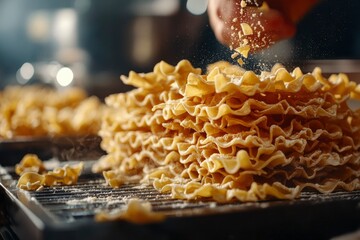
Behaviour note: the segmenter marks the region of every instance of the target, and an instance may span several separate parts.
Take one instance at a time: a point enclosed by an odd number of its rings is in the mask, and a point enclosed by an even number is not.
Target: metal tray
[[[126,185],[116,190],[104,185],[102,176],[90,173],[89,168],[93,162],[86,162],[86,168],[77,185],[49,187],[37,192],[29,192],[16,189],[16,177],[13,172],[13,167],[0,167],[0,193],[2,210],[7,228],[3,235],[10,239],[41,239],[211,239],[326,239],[346,233],[356,231],[360,226],[360,191],[352,192],[339,192],[325,195],[316,193],[303,193],[299,199],[291,201],[267,201],[247,203],[236,202],[227,204],[221,204],[205,200],[187,201],[172,199],[167,194],[160,194],[151,187],[146,187],[134,184]],[[99,223],[94,220],[94,214],[100,210],[109,210],[123,206],[128,198],[134,197],[149,201],[152,205],[154,210],[164,213],[167,217],[165,221],[158,223],[138,225],[123,221]]]

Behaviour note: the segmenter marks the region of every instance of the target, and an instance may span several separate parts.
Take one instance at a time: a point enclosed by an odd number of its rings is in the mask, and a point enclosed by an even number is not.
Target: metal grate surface
[[[193,202],[171,199],[168,195],[160,194],[150,186],[146,186],[135,184],[128,184],[116,189],[106,186],[104,180],[95,178],[90,179],[80,179],[77,185],[73,186],[53,187],[48,187],[38,192],[32,192],[29,194],[30,198],[35,199],[46,209],[60,219],[68,221],[84,218],[92,218],[96,212],[103,211],[110,211],[114,209],[122,208],[130,198],[137,198],[151,202],[154,211],[161,211],[169,215],[176,215],[181,210],[185,215],[188,210],[199,209],[212,208],[215,203],[209,202]]]
[[[161,194],[151,186],[136,184],[127,184],[115,189],[105,185],[105,181],[102,176],[94,174],[87,174],[80,176],[78,184],[70,186],[61,186],[45,187],[40,191],[32,191],[30,192],[19,190],[15,188],[17,177],[14,173],[9,171],[5,172],[3,170],[2,181],[13,194],[19,196],[22,202],[30,201],[35,202],[55,221],[71,222],[80,219],[92,219],[97,212],[102,211],[109,211],[124,207],[129,199],[134,198],[142,199],[151,203],[153,211],[158,211],[170,216],[186,216],[207,214],[232,210],[235,207],[239,209],[252,207],[265,208],[270,202],[244,203],[221,204],[211,201],[189,201],[173,199],[167,194]],[[303,196],[305,199],[310,197]]]
[[[96,212],[105,211],[122,208],[130,198],[138,198],[150,202],[154,211],[160,211],[170,216],[183,216],[203,214],[208,214],[218,211],[223,211],[242,210],[252,208],[265,208],[277,205],[290,204],[288,205],[299,204],[309,202],[318,202],[354,200],[360,200],[360,191],[351,193],[345,192],[339,192],[328,195],[324,195],[312,193],[303,193],[300,199],[293,201],[267,201],[252,203],[241,203],[237,202],[228,204],[221,204],[210,201],[188,201],[173,199],[168,194],[159,194],[153,187],[134,184],[129,184],[116,189],[106,186],[104,179],[93,178],[81,179],[76,186],[47,187],[38,192],[29,192],[30,199],[35,200],[48,211],[59,219],[66,221],[73,221],[77,219],[88,218],[93,218]]]
[[[241,203],[237,202],[225,204],[221,204],[210,201],[187,201],[172,199],[166,194],[160,194],[150,186],[145,186],[137,184],[129,184],[116,189],[106,186],[102,176],[93,174],[88,171],[79,178],[78,184],[70,186],[45,187],[40,191],[30,192],[16,190],[16,177],[12,171],[13,168],[0,168],[0,181],[3,187],[7,192],[7,197],[15,201],[20,200],[16,205],[25,205],[24,213],[28,210],[43,222],[44,227],[38,227],[39,240],[47,237],[56,238],[57,235],[62,238],[69,237],[64,233],[73,232],[79,232],[84,235],[90,229],[102,229],[100,224],[94,221],[94,215],[100,211],[108,211],[124,207],[129,198],[138,198],[151,202],[154,211],[159,211],[168,216],[167,220],[159,226],[166,229],[165,234],[173,239],[174,235],[184,233],[183,228],[188,229],[192,236],[182,235],[186,239],[191,239],[203,236],[205,231],[209,228],[225,228],[229,236],[237,236],[239,226],[242,231],[241,236],[253,237],[253,233],[259,228],[264,229],[269,229],[281,227],[281,237],[292,237],[295,233],[300,237],[308,237],[300,234],[312,230],[315,237],[320,237],[324,232],[321,226],[332,229],[335,233],[328,230],[326,238],[335,234],[349,231],[360,226],[360,191],[352,192],[338,192],[326,195],[313,193],[303,193],[299,199],[292,201],[268,201],[248,203]],[[124,231],[119,224],[116,228],[110,227],[105,230],[109,235]],[[36,225],[33,219],[24,223],[21,217],[17,225]],[[293,229],[292,224],[296,224],[300,225],[306,222],[310,224],[298,229]],[[20,227],[14,230],[24,236],[28,233]],[[136,227],[129,239],[134,239],[139,227]],[[256,238],[265,233],[265,232],[257,232]],[[215,232],[207,237],[218,236]],[[275,239],[281,239],[280,235],[275,235]],[[271,239],[274,235],[264,235]],[[315,228],[308,229],[310,225]],[[171,233],[166,231],[171,228]]]

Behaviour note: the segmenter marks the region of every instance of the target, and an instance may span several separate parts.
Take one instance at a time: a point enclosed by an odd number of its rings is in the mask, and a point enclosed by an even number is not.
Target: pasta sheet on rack
[[[15,171],[20,177],[16,186],[21,189],[30,191],[37,190],[41,190],[44,186],[65,185],[72,185],[76,184],[84,166],[83,161],[76,164],[70,165],[67,164],[62,167],[58,167],[50,171],[46,171],[45,167],[42,161],[36,155],[30,154],[25,155],[20,163],[16,165]]]
[[[252,201],[272,198],[291,199],[298,197],[301,192],[313,189],[325,194],[340,189],[351,191],[360,188],[359,176],[360,172],[360,111],[351,110],[346,103],[349,98],[360,99],[360,86],[349,80],[345,74],[335,74],[326,79],[322,74],[320,68],[315,68],[312,73],[303,73],[298,67],[289,73],[282,65],[275,65],[270,72],[263,71],[259,75],[223,61],[210,65],[207,72],[203,74],[200,69],[194,68],[189,61],[183,60],[174,67],[162,61],[156,65],[153,72],[142,74],[131,72],[128,77],[122,76],[123,82],[137,87],[130,92],[111,95],[105,100],[110,109],[104,117],[99,134],[102,138],[102,147],[109,153],[94,165],[93,170],[97,172],[105,171],[104,175],[108,183],[114,187],[120,186],[124,181],[137,179],[153,185],[158,191],[169,193],[175,198],[188,199],[209,198],[222,202],[235,200]]]

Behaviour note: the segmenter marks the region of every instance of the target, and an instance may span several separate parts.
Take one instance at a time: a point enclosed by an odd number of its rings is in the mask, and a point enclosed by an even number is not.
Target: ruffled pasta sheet
[[[42,173],[46,171],[46,169],[43,163],[38,157],[37,155],[33,154],[27,154],[22,158],[21,162],[15,165],[15,172],[17,175],[21,175],[27,172],[31,172]]]
[[[162,102],[169,97],[173,98],[180,98],[182,97],[178,92],[177,86],[185,85],[187,76],[190,72],[200,74],[201,70],[193,68],[191,64],[187,61],[182,61],[175,67],[163,62],[156,65],[153,73],[143,74],[138,74],[134,72],[130,72],[129,77],[121,76],[123,82],[140,88],[127,93],[119,94],[113,94],[106,98],[106,104],[110,107],[118,111],[122,111],[123,115],[116,113],[109,114],[110,121],[119,122],[122,127],[122,124],[132,119],[138,117],[136,120],[144,121],[143,114],[152,113],[152,107]],[[151,126],[152,122],[147,122],[146,125]],[[140,124],[134,120],[132,124]]]
[[[253,71],[237,72],[237,74],[227,74],[214,64],[209,72],[205,77],[194,74],[189,74],[187,84],[185,89],[184,96],[188,97],[195,96],[200,96],[213,93],[219,93],[226,92],[230,94],[235,92],[243,94],[247,96],[253,96],[257,93],[277,92],[278,93],[303,93],[328,92],[339,98],[349,95],[358,99],[360,87],[356,83],[349,80],[346,74],[337,74],[331,75],[328,79],[322,76],[321,68],[315,68],[312,73],[304,74],[298,67],[289,73],[285,68],[279,65],[275,65],[271,72],[263,72],[257,76]]]
[[[153,72],[145,74],[138,74],[132,71],[129,73],[129,77],[122,76],[121,78],[124,83],[130,85],[134,86],[140,89],[146,90],[150,90],[152,92],[157,92],[161,93],[173,87],[173,83],[174,84],[181,89],[184,88],[187,82],[187,78],[190,73],[201,74],[201,69],[193,67],[190,62],[186,60],[182,60],[175,66],[170,65],[163,61],[155,65]]]
[[[276,178],[279,183],[279,175],[287,176],[285,180],[296,178],[305,178],[314,179],[318,170],[313,168],[309,169],[305,169],[299,165],[292,168],[274,168],[277,166],[276,161],[293,163],[298,161],[293,161],[295,157],[300,158],[300,164],[306,157],[311,161],[316,161],[316,155],[318,155],[318,162],[322,161],[326,162],[330,166],[336,166],[344,164],[348,162],[358,163],[359,155],[353,155],[342,157],[338,154],[324,154],[319,151],[311,156],[293,156],[286,160],[284,155],[281,151],[271,155],[267,161],[259,161],[256,165],[252,166],[248,159],[247,153],[243,151],[238,152],[237,159],[232,159],[227,156],[219,156],[215,154],[211,155],[207,160],[200,162],[203,160],[200,155],[191,153],[192,151],[185,147],[183,152],[179,150],[180,154],[186,152],[189,154],[185,159],[181,160],[177,154],[170,154],[165,157],[156,157],[154,153],[147,152],[138,150],[136,154],[137,158],[137,163],[141,158],[138,156],[143,156],[145,160],[149,158],[154,162],[160,163],[163,167],[154,167],[147,176],[157,181],[163,175],[170,176],[171,179],[177,176],[182,176],[182,182],[186,181],[193,181],[216,184],[227,190],[227,186],[248,187],[245,183],[244,179],[252,179],[252,175],[257,176],[257,181],[264,177],[267,182],[274,181],[270,179],[276,175]],[[124,181],[123,178],[130,172],[120,168],[115,178],[109,181],[117,181],[113,186]],[[320,166],[320,178],[323,178],[323,173],[326,167]],[[172,159],[173,161],[160,162],[156,159]],[[181,169],[175,164],[172,166],[173,163],[178,163],[178,161],[183,164]],[[125,159],[124,163],[133,158],[133,155]],[[309,170],[313,171],[312,176],[308,172]],[[169,147],[175,144],[168,144]],[[125,140],[127,138],[122,138],[123,142]],[[178,171],[184,169],[181,173]],[[139,146],[141,145],[139,140]]]
[[[87,134],[91,133],[96,134],[100,128],[101,118],[99,114],[104,107],[96,97],[88,98],[83,90],[75,88],[62,91],[58,91],[37,86],[18,87],[9,87],[4,90],[2,94],[2,100],[0,103],[0,138],[12,138],[18,136],[34,136],[57,135],[73,135],[86,133]]]
[[[274,169],[286,168],[286,172],[291,170],[286,166],[291,165],[295,163],[296,171],[302,168],[306,170],[316,171],[317,168],[321,169],[328,166],[339,166],[350,163],[353,164],[358,164],[358,155],[353,149],[338,153],[336,149],[324,150],[317,149],[312,152],[301,153],[294,151],[293,153],[287,154],[273,147],[257,149],[257,155],[251,156],[251,151],[249,147],[239,146],[239,150],[234,153],[219,153],[217,146],[209,146],[196,148],[187,143],[182,143],[178,150],[170,152],[160,160],[156,159],[160,155],[148,154],[152,151],[147,150],[147,154],[142,156],[152,157],[152,161],[160,165],[166,165],[175,162],[187,166],[192,163],[196,163],[200,167],[198,172],[206,172],[215,173],[222,170],[226,174],[234,174],[248,170],[257,175],[269,174]]]
[[[156,113],[147,112],[140,115],[132,115],[134,116],[129,115],[121,114],[121,111],[114,115],[105,115],[103,118],[102,127],[99,132],[101,136],[107,137],[107,135],[111,136],[113,132],[124,131],[134,131],[138,130],[147,131],[163,131],[166,129],[162,125],[164,119],[160,111]]]
[[[164,175],[161,178],[154,180],[153,184],[156,189],[164,193],[170,193],[174,198],[185,199],[211,198],[219,202],[227,202],[235,199],[241,201],[256,201],[260,199],[276,198],[279,199],[294,199],[299,195],[301,188],[297,186],[293,188],[289,188],[278,182],[271,184],[266,184],[268,183],[260,184],[253,181],[248,189],[243,189],[236,186],[232,189],[228,189],[218,185],[209,183],[204,184],[196,181],[185,182],[181,180],[177,181],[173,178],[169,178]]]
[[[2,99],[2,103],[19,103],[21,99],[21,106],[24,106],[24,108],[32,106],[49,106],[57,108],[61,108],[69,106],[73,106],[80,102],[86,98],[86,93],[82,90],[78,88],[70,88],[61,93],[50,89],[34,85],[32,86],[9,86],[4,89],[1,93]],[[63,98],[58,97],[60,93],[61,97],[63,93],[64,94]],[[44,97],[48,101],[44,103]]]
[[[144,181],[151,181],[160,192],[171,192],[174,197],[190,199],[201,197],[211,197],[220,201],[230,201],[233,197],[243,201],[262,199],[272,196],[278,198],[294,198],[304,188],[311,187],[323,192],[331,191],[338,187],[351,190],[358,187],[359,149],[359,114],[349,110],[345,102],[349,96],[358,97],[359,88],[344,75],[333,75],[328,79],[322,78],[320,69],[315,69],[312,74],[302,74],[298,68],[291,73],[276,65],[270,73],[264,72],[259,76],[236,67],[212,66],[209,75],[200,75],[196,72],[186,71],[187,77],[173,72],[185,65],[190,69],[184,61],[174,68],[162,62],[155,67],[156,74],[132,74],[123,80],[141,88],[127,94],[113,95],[107,103],[115,108],[127,106],[123,116],[118,118],[110,117],[108,123],[103,125],[102,132],[105,137],[103,146],[110,154],[97,164],[97,170],[116,169],[105,174],[108,181],[120,178],[114,185],[121,183],[123,176],[141,172]],[[344,169],[344,175],[333,173],[335,168]],[[128,127],[128,120],[135,119],[140,121]],[[150,120],[152,111],[158,117],[156,121]],[[150,88],[154,88],[155,95],[148,95]],[[153,131],[160,126],[166,131]],[[333,179],[337,179],[338,183],[333,183]]]
[[[133,198],[128,200],[127,204],[122,209],[110,212],[100,212],[95,215],[95,220],[100,222],[107,221],[114,221],[121,220],[130,222],[134,224],[146,224],[159,222],[165,220],[165,215],[161,214],[162,213],[152,211],[152,207],[151,203],[147,201],[143,201],[136,198]]]
[[[126,83],[140,88],[124,94],[114,94],[106,98],[106,104],[114,109],[106,117],[105,124],[102,128],[104,132],[108,129],[125,130],[135,130],[141,128],[148,130],[153,126],[162,122],[162,114],[153,114],[152,107],[162,102],[161,99],[164,91],[171,89],[173,84],[176,82],[182,82],[186,81],[186,77],[189,71],[200,73],[200,69],[194,69],[188,61],[182,61],[175,67],[162,62],[156,65],[153,73],[143,74],[138,74],[134,72],[130,72],[129,79],[122,75],[122,80]],[[182,96],[176,92],[179,91],[171,91],[180,98]]]
[[[304,177],[296,178],[294,176],[290,177],[289,175],[298,173],[302,169],[297,169],[297,171],[292,173],[287,169],[279,170],[273,169],[270,176],[265,175],[257,176],[259,175],[251,176],[251,172],[245,171],[237,175],[231,174],[225,174],[221,177],[220,172],[211,176],[205,177],[201,180],[188,178],[184,174],[178,175],[173,175],[169,176],[170,170],[166,167],[156,169],[149,175],[155,188],[164,193],[170,192],[174,198],[194,199],[200,197],[210,197],[220,201],[229,201],[235,198],[241,201],[249,201],[269,198],[274,197],[282,199],[291,199],[297,196],[303,188],[311,188],[326,193],[330,192],[338,188],[342,188],[346,190],[353,190],[359,188],[359,169],[352,169],[349,167],[345,166],[329,169],[323,169],[319,176],[310,180]],[[289,179],[294,178],[291,182],[287,180],[283,181],[283,176],[278,176],[282,174],[287,175]],[[192,168],[188,169],[183,171],[188,171]],[[359,158],[358,154],[356,157]]]
[[[307,169],[322,168],[327,165],[332,166],[337,166],[349,163],[359,165],[358,157],[359,143],[359,139],[351,136],[346,136],[337,125],[325,125],[320,121],[313,121],[320,127],[313,132],[311,128],[307,128],[292,120],[291,127],[282,129],[278,126],[273,125],[270,129],[270,134],[257,134],[249,135],[241,133],[235,134],[229,134],[223,133],[218,137],[209,136],[201,140],[196,145],[202,152],[201,156],[203,157],[202,166],[213,172],[225,168],[227,173],[232,173],[241,170],[266,170],[267,174],[271,173],[272,169],[286,166],[286,165],[295,163],[300,167],[304,168],[303,175],[306,173]],[[184,145],[183,149],[187,151],[192,144]],[[302,131],[294,131],[294,125]],[[358,137],[358,130],[354,135]],[[184,151],[179,150],[180,154]],[[289,172],[289,169],[284,170]],[[261,172],[256,173],[261,175]]]
[[[284,115],[294,115],[309,119],[319,117],[343,118],[349,115],[350,111],[345,104],[340,104],[345,101],[343,100],[339,103],[336,102],[332,103],[321,97],[313,98],[305,102],[297,101],[292,101],[288,99],[283,99],[279,96],[276,103],[268,103],[254,98],[242,99],[237,96],[225,95],[221,101],[202,99],[202,102],[199,101],[198,97],[194,97],[186,99],[181,99],[162,104],[156,105],[153,109],[161,109],[165,119],[172,119],[183,114],[187,114],[201,118],[205,118],[210,120],[215,120],[227,115],[231,115],[235,117],[239,117],[249,115],[257,116],[283,114]],[[208,102],[217,103],[213,105],[209,104]],[[334,97],[329,94],[329,98]]]
[[[153,73],[145,74],[139,74],[132,72],[129,75],[129,79],[122,75],[122,80],[126,83],[140,88],[125,94],[115,94],[106,98],[106,103],[111,109],[105,115],[99,135],[103,138],[102,147],[109,152],[118,152],[119,154],[115,153],[113,157],[104,158],[93,168],[98,170],[107,168],[111,165],[118,166],[122,160],[113,160],[116,159],[123,159],[122,154],[122,149],[116,150],[115,144],[113,140],[118,132],[127,131],[133,131],[140,130],[143,132],[162,132],[166,129],[162,127],[163,117],[160,110],[157,114],[152,111],[153,106],[161,102],[161,99],[166,99],[169,95],[173,98],[182,97],[176,88],[164,97],[164,91],[173,89],[174,83],[185,84],[188,73],[191,72],[200,74],[200,69],[194,69],[188,61],[182,61],[175,67],[163,62],[156,65]],[[113,162],[110,164],[105,162]]]
[[[43,111],[44,116],[43,117],[42,123],[44,127],[49,135],[80,135],[97,134],[100,128],[101,124],[101,117],[102,113],[107,110],[105,108],[98,98],[93,96],[85,99],[79,103],[76,107],[72,108],[68,107],[58,110],[50,108],[45,108]]]
[[[93,170],[97,172],[118,167],[124,171],[130,171],[133,169],[143,168],[144,164],[149,164],[149,159],[153,164],[154,166],[165,165],[172,161],[178,161],[178,155],[176,143],[183,137],[160,137],[148,132],[133,131],[135,132],[118,132],[113,140],[111,145],[108,145],[108,151],[112,153],[101,159],[93,166]]]
[[[257,200],[273,198],[280,199],[293,199],[299,196],[300,192],[306,189],[314,189],[323,193],[329,193],[334,191],[337,189],[343,189],[349,191],[359,189],[360,185],[358,177],[348,182],[333,178],[326,179],[322,183],[302,182],[296,182],[296,186],[290,187],[285,186],[279,182],[269,183],[264,183],[252,182],[249,189],[242,189],[236,186],[230,189],[227,189],[221,186],[215,184],[207,183],[204,184],[196,181],[192,181],[185,183],[181,180],[177,181],[172,178],[165,177],[163,174],[162,177],[154,180],[153,184],[156,189],[164,193],[170,193],[174,198],[185,199],[211,198],[220,202],[227,202],[235,199],[241,201],[257,201]]]
[[[17,186],[18,188],[29,191],[42,189],[40,188],[44,186],[65,185],[69,185],[76,184],[79,176],[83,168],[83,163],[79,163],[79,164],[71,166],[67,165],[61,168],[57,168],[44,174],[39,174],[35,172],[27,172],[21,175],[18,181]]]

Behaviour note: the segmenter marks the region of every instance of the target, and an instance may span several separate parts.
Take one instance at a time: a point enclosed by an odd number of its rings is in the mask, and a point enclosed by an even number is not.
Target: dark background
[[[131,70],[142,72],[151,71],[154,65],[162,59],[174,65],[182,59],[189,59],[195,66],[205,69],[207,64],[220,60],[231,60],[229,50],[217,42],[209,25],[207,14],[195,15],[188,11],[186,0],[163,1],[169,5],[174,4],[174,10],[166,12],[159,11],[159,7],[147,7],[153,3],[159,2],[157,6],[165,5],[159,0],[128,1],[110,0],[103,1],[91,0],[65,0],[59,1],[37,0],[0,0],[0,89],[10,84],[16,84],[16,73],[25,62],[31,63],[35,69],[35,75],[28,83],[43,82],[51,82],[52,75],[43,69],[54,63],[74,69],[75,85],[79,85],[98,95],[106,95],[112,92],[127,91],[127,87],[122,85],[118,75],[126,74]],[[250,69],[269,68],[274,62],[280,62],[290,66],[296,65],[300,61],[308,59],[360,59],[360,22],[359,18],[360,0],[323,0],[299,23],[297,35],[292,39],[284,41],[265,51],[252,56],[245,67]],[[63,36],[74,40],[70,42],[60,43]],[[62,23],[64,23],[61,32],[56,32]]]

